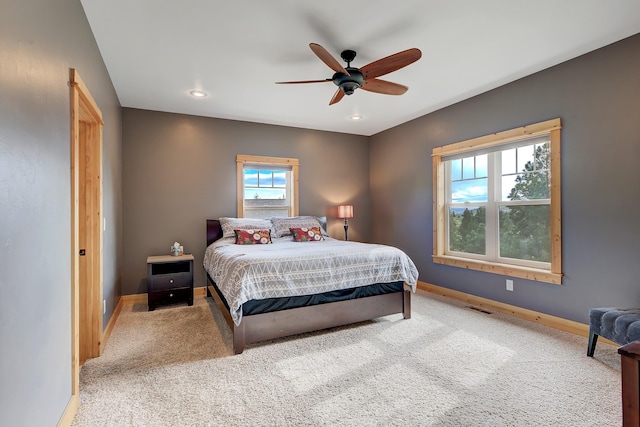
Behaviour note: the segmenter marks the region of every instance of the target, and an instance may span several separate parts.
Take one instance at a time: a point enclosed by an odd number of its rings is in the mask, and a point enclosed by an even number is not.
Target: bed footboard
[[[235,325],[227,308],[211,279],[207,277],[209,282],[207,288],[207,295],[213,298],[233,333],[232,345],[234,354],[241,354],[247,344],[336,327],[365,321],[393,314],[402,313],[405,320],[411,318],[411,292],[408,288],[401,291],[385,294],[284,310],[243,316],[240,325]]]
[[[310,332],[361,322],[392,314],[402,313],[405,319],[410,318],[410,290],[388,294],[369,297],[273,312],[244,316],[239,326],[232,323],[231,328],[233,332],[233,348],[234,354],[241,354],[247,344]]]

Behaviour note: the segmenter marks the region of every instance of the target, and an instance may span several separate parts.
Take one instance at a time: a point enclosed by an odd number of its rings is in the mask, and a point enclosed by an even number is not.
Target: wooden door
[[[100,269],[101,257],[101,249],[99,245],[100,225],[100,184],[98,163],[100,156],[96,151],[96,127],[93,123],[81,120],[79,124],[79,150],[78,155],[79,165],[78,169],[79,179],[78,194],[79,198],[78,213],[79,224],[78,235],[79,251],[78,255],[79,275],[79,362],[81,366],[87,359],[100,356],[102,329],[101,324],[102,314],[102,293]]]
[[[103,124],[101,112],[76,70],[72,69],[70,78],[71,90],[71,145],[72,241],[72,393],[76,405],[79,398],[79,367],[86,359],[99,356],[102,350],[101,344],[103,307],[102,296],[102,189],[101,181],[102,171],[102,128]]]

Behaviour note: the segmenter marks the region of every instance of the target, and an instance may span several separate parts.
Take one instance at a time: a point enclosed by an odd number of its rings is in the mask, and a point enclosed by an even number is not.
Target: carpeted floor
[[[241,355],[232,356],[230,331],[214,302],[198,296],[193,306],[175,305],[148,312],[146,305],[124,306],[102,357],[86,362],[81,371],[80,408],[73,426],[343,426],[621,426],[620,371],[619,357],[614,347],[599,342],[594,359],[586,356],[587,339],[497,313],[489,314],[471,309],[460,302],[419,291],[412,298],[412,320],[395,315],[357,325],[251,345]]]

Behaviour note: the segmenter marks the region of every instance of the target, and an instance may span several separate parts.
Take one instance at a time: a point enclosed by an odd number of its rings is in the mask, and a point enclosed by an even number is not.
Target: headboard
[[[217,240],[221,238],[223,234],[220,222],[218,219],[207,219],[206,223],[207,231],[207,246],[208,246]]]

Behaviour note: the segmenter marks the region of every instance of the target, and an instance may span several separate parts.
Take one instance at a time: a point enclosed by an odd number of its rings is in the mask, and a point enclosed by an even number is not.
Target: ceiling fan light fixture
[[[204,91],[195,89],[190,91],[189,90],[189,94],[194,97],[199,98],[207,97],[209,95]]]
[[[354,93],[357,88],[359,88],[358,84],[354,82],[348,82],[340,85],[340,87],[346,95],[350,95]]]

